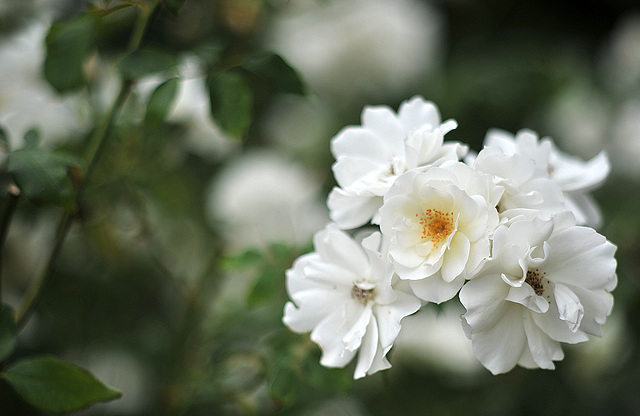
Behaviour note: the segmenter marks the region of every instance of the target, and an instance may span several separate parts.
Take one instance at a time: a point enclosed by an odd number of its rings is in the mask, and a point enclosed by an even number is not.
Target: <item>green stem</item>
[[[9,184],[6,198],[0,214],[0,304],[2,300],[2,281],[1,277],[2,273],[2,254],[11,219],[17,205],[17,203],[21,193],[19,188],[13,184]]]
[[[134,83],[132,79],[124,79],[120,91],[106,118],[94,132],[91,138],[89,146],[89,161],[83,177],[75,192],[75,198],[77,205],[81,208],[85,190],[106,147],[109,135],[114,123],[128,98]],[[40,276],[29,288],[22,305],[16,315],[16,327],[18,331],[24,327],[37,307],[43,290],[48,284],[54,274],[54,267],[64,242],[70,229],[76,213],[65,212],[59,223],[53,246],[43,271]],[[158,4],[159,0],[155,0],[146,7],[139,7],[140,12],[127,49],[128,53],[134,52],[139,47],[152,13]]]

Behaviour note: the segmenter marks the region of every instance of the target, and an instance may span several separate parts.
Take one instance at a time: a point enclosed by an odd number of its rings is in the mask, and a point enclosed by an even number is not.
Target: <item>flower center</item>
[[[427,209],[422,216],[415,215],[419,218],[419,223],[422,227],[422,238],[430,241],[434,244],[440,243],[453,233],[455,229],[455,223],[453,215],[453,212],[445,212],[435,209]]]
[[[367,302],[375,297],[375,285],[364,282],[356,282],[353,286],[351,292],[351,297],[356,300],[362,303],[366,304]]]
[[[542,296],[545,288],[543,283],[549,283],[549,280],[544,278],[545,272],[540,272],[537,268],[534,270],[528,270],[526,275],[525,282],[526,283],[531,286],[537,296]]]

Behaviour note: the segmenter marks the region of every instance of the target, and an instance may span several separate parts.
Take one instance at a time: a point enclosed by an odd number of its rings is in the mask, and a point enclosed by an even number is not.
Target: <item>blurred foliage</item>
[[[419,365],[395,364],[391,370],[354,382],[352,365],[343,370],[320,367],[318,347],[305,335],[292,334],[280,322],[287,297],[283,274],[297,256],[311,249],[282,243],[232,253],[218,230],[210,226],[203,209],[210,180],[224,167],[230,157],[208,158],[188,147],[188,123],[168,117],[186,78],[179,68],[185,57],[193,57],[206,84],[212,118],[238,153],[271,145],[263,130],[270,106],[284,94],[303,95],[311,92],[295,69],[260,41],[272,19],[287,8],[289,2],[261,0],[164,0],[155,7],[147,0],[99,0],[90,2],[64,2],[47,36],[42,75],[54,90],[63,95],[82,94],[92,118],[87,132],[40,144],[32,132],[18,149],[8,149],[9,133],[0,127],[0,152],[9,153],[0,184],[16,183],[23,192],[2,254],[3,300],[16,306],[40,273],[55,238],[54,227],[60,215],[73,215],[74,221],[31,322],[15,338],[12,309],[5,305],[0,312],[0,352],[7,374],[36,354],[51,354],[90,367],[91,352],[109,350],[125,352],[141,365],[144,390],[130,406],[96,405],[80,415],[313,415],[329,413],[324,406],[337,399],[355,403],[356,415],[640,414],[640,395],[635,382],[640,374],[640,223],[637,211],[638,182],[614,178],[596,194],[606,222],[601,232],[618,245],[619,277],[614,313],[624,319],[624,343],[614,361],[601,368],[570,347],[555,372],[518,369],[495,378],[488,373],[461,375]],[[442,68],[425,78],[416,92],[437,103],[444,118],[455,117],[461,126],[446,137],[467,142],[478,151],[487,128],[496,126],[513,131],[526,126],[546,132],[539,113],[577,78],[597,85],[595,54],[619,17],[638,5],[631,1],[587,2],[441,1],[434,3],[442,9],[449,27]],[[104,67],[111,69],[128,94],[106,130],[103,148],[95,139],[110,116],[111,104],[104,104],[99,93]],[[28,1],[0,11],[0,31],[11,35],[37,15],[36,1]],[[26,404],[3,378],[0,382],[0,415],[46,415]],[[323,178],[325,191],[332,187],[327,136],[323,153],[296,154]],[[357,123],[362,103],[339,111],[328,130],[336,131],[345,125]],[[407,97],[398,93],[387,96],[385,102],[394,108]],[[155,81],[149,96],[134,87],[151,78]],[[100,159],[91,167],[90,154],[100,147]],[[140,15],[150,18],[141,35]],[[140,47],[131,49],[131,40],[139,36]],[[10,198],[2,192],[2,205]]]

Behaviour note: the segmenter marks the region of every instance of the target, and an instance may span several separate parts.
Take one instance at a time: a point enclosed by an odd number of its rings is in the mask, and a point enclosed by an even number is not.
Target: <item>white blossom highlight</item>
[[[382,233],[390,238],[390,257],[400,278],[410,280],[412,290],[423,300],[439,303],[451,299],[462,286],[466,278],[471,278],[484,259],[490,257],[490,235],[499,223],[496,207],[504,189],[494,184],[491,177],[480,173],[460,162],[450,161],[423,171],[412,170],[399,177],[384,198],[384,204],[380,210]]]
[[[578,343],[588,340],[587,334],[601,336],[601,328],[613,307],[613,298],[609,292],[615,288],[617,281],[616,275],[615,246],[591,228],[576,226],[572,214],[564,213],[547,220],[518,221],[509,226],[502,226],[495,231],[493,257],[484,266],[479,276],[467,283],[460,292],[460,300],[467,310],[463,317],[465,332],[472,341],[474,352],[482,364],[494,374],[507,372],[517,364],[527,368],[554,369],[553,361],[561,360],[564,356],[560,343]]]
[[[420,302],[415,296],[396,289],[392,286],[393,270],[386,257],[378,251],[381,244],[381,233],[374,233],[360,243],[354,240],[332,223],[314,237],[315,252],[300,256],[286,273],[287,289],[292,301],[285,305],[283,321],[291,330],[301,333],[311,331],[311,339],[322,348],[321,364],[328,367],[344,367],[358,355],[354,378],[360,378],[391,366],[386,356],[399,332],[401,319],[419,310]]]
[[[459,295],[459,307],[464,307],[459,335],[464,336],[473,356],[493,374],[505,373],[515,367],[553,369],[564,356],[561,343],[577,344],[588,340],[588,335],[601,336],[601,327],[613,310],[612,290],[617,286],[615,245],[587,225],[597,226],[601,220],[599,209],[588,192],[602,184],[610,170],[608,158],[604,151],[587,162],[559,151],[548,137],[541,139],[531,130],[521,130],[515,135],[499,130],[488,131],[482,151],[468,154],[466,145],[443,140],[446,133],[458,126],[453,119],[442,123],[436,105],[417,96],[401,104],[397,113],[384,106],[364,107],[361,126],[345,127],[331,140],[331,150],[336,160],[332,168],[337,183],[326,200],[333,222],[314,236],[315,251],[298,258],[286,275],[290,301],[285,306],[283,322],[295,332],[311,332],[311,339],[322,348],[321,365],[342,368],[356,358],[355,379],[391,367],[386,356],[396,339],[410,340],[412,357],[432,353],[436,345],[453,362],[462,359],[464,351],[442,342],[456,339],[428,319],[407,319],[409,335],[399,337],[402,319],[418,311],[424,303],[444,303]],[[368,238],[354,239],[344,231],[369,224]]]
[[[444,143],[444,135],[458,126],[454,120],[448,120],[441,124],[439,111],[434,104],[417,96],[401,105],[396,115],[389,107],[382,106],[365,108],[362,114],[362,126],[348,126],[332,139],[331,149],[336,161],[332,167],[338,186],[333,189],[328,198],[331,219],[343,229],[357,228],[371,221],[375,224],[379,223],[378,210],[382,204],[383,197],[399,175],[412,169],[440,163],[447,160],[459,160],[466,152],[466,147],[456,143]]]
[[[519,131],[515,136],[502,130],[493,129],[488,132],[485,138],[485,146],[494,146],[500,148],[506,155],[517,154],[533,160],[536,167],[545,171],[562,189],[565,199],[565,209],[571,211],[575,216],[578,224],[598,227],[602,221],[599,208],[589,193],[600,186],[604,182],[610,171],[610,165],[607,154],[603,151],[588,161],[584,161],[560,151],[549,137],[540,139],[535,132],[525,129]]]

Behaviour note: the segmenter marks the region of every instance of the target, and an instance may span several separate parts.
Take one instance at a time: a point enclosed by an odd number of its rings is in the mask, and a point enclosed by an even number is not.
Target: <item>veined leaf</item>
[[[171,78],[158,86],[150,97],[147,107],[144,122],[145,125],[150,126],[156,126],[160,124],[165,120],[174,101],[179,88],[179,78]]]
[[[64,413],[82,409],[96,403],[113,400],[120,397],[121,393],[98,380],[94,375],[82,368],[72,364],[64,362],[52,356],[39,356],[25,359],[17,362],[10,366],[3,375],[5,379],[26,402],[35,407],[52,413]]]
[[[249,127],[251,120],[253,101],[253,95],[245,79],[237,73],[228,71],[208,77],[207,83],[210,95],[211,109],[211,113],[214,120],[227,134],[240,139],[246,132]]]
[[[48,82],[60,93],[71,91],[80,87],[85,84],[84,64],[87,58],[94,48],[96,27],[96,21],[94,16],[88,14],[68,22],[57,22],[52,25],[46,38],[47,52],[44,64],[44,75]]]

